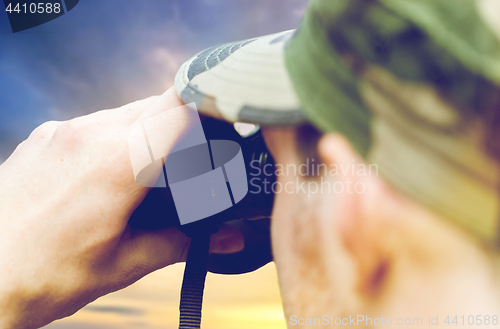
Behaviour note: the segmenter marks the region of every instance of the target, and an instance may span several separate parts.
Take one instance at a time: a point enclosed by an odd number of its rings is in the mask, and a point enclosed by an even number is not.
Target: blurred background
[[[46,24],[13,35],[5,11],[0,12],[0,164],[4,161],[20,142],[28,137],[31,131],[43,122],[50,120],[65,120],[104,109],[117,107],[136,100],[163,93],[172,84],[175,73],[184,60],[196,52],[212,45],[297,28],[308,0],[81,0],[77,7],[65,15]],[[116,328],[177,328],[178,304],[183,268],[180,264],[156,272],[124,290],[99,299],[76,314],[46,327],[51,329]],[[274,265],[270,264],[254,273],[236,276],[208,275],[204,311],[203,328],[285,328]]]
[[[25,139],[36,126],[48,120],[64,120],[103,109],[117,107],[123,104],[164,92],[173,82],[173,78],[181,63],[194,53],[216,44],[297,28],[308,0],[81,0],[75,9],[55,20],[29,30],[13,34],[10,28],[6,12],[2,10],[0,17],[0,163],[10,154],[18,143]]]

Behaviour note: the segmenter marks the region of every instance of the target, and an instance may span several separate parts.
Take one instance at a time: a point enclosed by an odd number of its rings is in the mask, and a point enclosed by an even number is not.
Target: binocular
[[[207,140],[216,141],[230,141],[235,142],[240,146],[245,169],[247,188],[244,196],[230,207],[214,215],[209,216],[195,222],[182,225],[171,187],[167,182],[166,187],[152,189],[129,219],[129,224],[133,229],[156,230],[172,227],[178,227],[183,231],[201,230],[224,222],[237,228],[243,234],[245,241],[245,246],[243,250],[237,253],[226,255],[213,254],[209,256],[208,267],[209,272],[224,274],[239,274],[254,271],[272,260],[270,237],[270,218],[274,201],[274,193],[265,187],[271,185],[276,181],[274,162],[266,146],[259,128],[257,127],[250,133],[242,136],[232,124],[211,118],[207,118],[201,122]],[[165,168],[169,166],[168,159]]]

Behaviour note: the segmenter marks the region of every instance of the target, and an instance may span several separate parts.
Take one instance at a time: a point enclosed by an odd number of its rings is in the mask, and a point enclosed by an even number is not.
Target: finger
[[[220,226],[219,231],[211,236],[210,247],[210,253],[223,254],[227,254],[236,253],[244,249],[244,236],[236,227],[225,224]]]
[[[114,127],[119,126],[128,127],[134,123],[140,116],[158,100],[159,96],[153,96],[140,100],[112,109],[105,109],[76,118],[74,118],[93,125],[99,124],[106,127]]]
[[[112,124],[127,127],[131,126],[141,115],[155,104],[159,100],[160,96],[153,96],[148,98],[140,100],[127,104],[115,109],[99,111],[94,114],[102,120],[104,120]]]
[[[184,139],[189,132],[197,125],[201,130],[200,120],[197,111],[185,106],[172,88],[159,97],[155,103],[142,114],[132,126],[128,135],[128,143],[131,161],[135,179],[140,185],[148,187],[154,187],[163,166],[163,161],[171,152],[180,141]],[[196,135],[205,138],[202,130],[201,133]],[[196,145],[204,142],[204,141],[193,144]]]
[[[51,139],[57,129],[60,125],[65,122],[59,121],[48,121],[39,126],[33,131],[25,142],[23,142],[23,146],[31,146],[42,147],[46,145]]]
[[[70,141],[75,142],[81,142],[103,137],[108,140],[113,140],[118,134],[125,133],[125,137],[129,127],[136,121],[139,116],[157,101],[158,96],[154,96],[146,99],[131,103],[116,109],[104,110],[78,117],[72,119],[58,124],[50,137],[65,144],[70,144],[73,149],[81,149],[78,145],[74,147],[73,143],[65,143]]]
[[[116,111],[120,113],[124,124],[129,125],[133,124],[143,113],[157,102],[160,96],[153,96],[148,98],[131,103],[120,107]]]
[[[165,230],[153,231],[141,231],[133,233],[128,239],[124,239],[119,246],[119,254],[117,262],[117,271],[126,275],[126,280],[134,281],[154,271],[169,265],[186,260],[190,242],[190,239],[176,228],[170,228]],[[221,225],[220,230],[211,236],[210,247],[210,253],[226,254],[240,252],[244,247],[244,238],[241,232],[235,228],[228,225]]]
[[[182,101],[178,96],[173,87],[171,87],[165,92],[161,95],[155,98],[144,111],[142,111],[136,119],[136,121],[140,122],[150,118],[155,115],[168,110],[185,105]]]
[[[118,255],[115,264],[114,271],[125,284],[129,284],[156,270],[172,264],[186,260],[190,239],[176,228],[170,228],[164,230],[135,232],[130,238],[122,240],[118,247]]]
[[[160,96],[153,96],[140,100],[112,109],[106,109],[95,112],[72,119],[71,121],[79,121],[81,125],[84,125],[98,127],[105,127],[106,130],[110,130],[110,128],[119,127],[129,127],[149,108],[158,101]]]

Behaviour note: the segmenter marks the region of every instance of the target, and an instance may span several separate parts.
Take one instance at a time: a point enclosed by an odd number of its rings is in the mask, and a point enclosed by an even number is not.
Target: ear
[[[336,167],[338,174],[335,181],[343,183],[344,189],[342,193],[335,193],[333,202],[325,203],[331,205],[331,208],[323,212],[323,216],[330,216],[330,230],[336,230],[343,246],[355,265],[357,276],[356,288],[361,297],[372,299],[379,295],[384,285],[391,266],[387,243],[391,235],[383,209],[389,205],[386,201],[389,191],[383,181],[378,176],[377,167],[366,163],[352,147],[348,140],[340,134],[328,134],[323,137],[318,145],[318,152],[323,162],[328,168]]]

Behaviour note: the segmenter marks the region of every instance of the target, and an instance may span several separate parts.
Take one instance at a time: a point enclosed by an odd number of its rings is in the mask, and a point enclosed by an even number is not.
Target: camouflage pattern
[[[344,134],[367,161],[378,165],[381,174],[392,185],[451,220],[491,245],[499,245],[500,181],[500,34],[486,14],[490,5],[498,9],[498,1],[492,0],[311,0],[301,26],[286,46],[285,63],[306,117],[324,132],[336,131]]]

